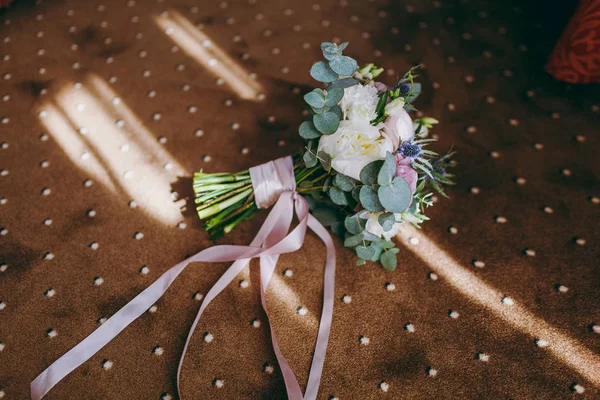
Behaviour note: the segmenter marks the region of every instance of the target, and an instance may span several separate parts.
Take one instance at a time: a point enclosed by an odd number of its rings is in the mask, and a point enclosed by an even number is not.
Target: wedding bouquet
[[[431,118],[411,119],[408,112],[416,110],[412,105],[420,91],[420,85],[414,82],[414,67],[390,87],[374,80],[384,71],[370,63],[359,69],[355,60],[342,54],[347,44],[322,43],[321,47],[326,60],[313,65],[310,72],[312,77],[328,86],[324,89],[317,88],[303,96],[310,108],[310,120],[302,123],[299,132],[306,145],[303,152],[235,173],[196,173],[193,182],[198,214],[213,239],[227,233],[258,209],[274,206],[250,246],[220,245],[204,249],[173,266],[83,340],[43,371],[31,384],[31,400],[40,400],[60,381],[101,349],[160,299],[177,277],[192,263],[234,261],[206,294],[188,334],[179,363],[177,381],[179,396],[179,378],[187,349],[201,316],[209,303],[235,279],[254,257],[260,259],[260,291],[263,308],[268,319],[266,292],[280,255],[298,250],[302,246],[307,229],[311,229],[324,243],[326,255],[323,284],[323,302],[317,338],[305,393],[279,348],[274,331],[270,333],[274,351],[285,382],[288,397],[292,400],[316,400],[319,390],[333,316],[336,257],[334,243],[325,226],[344,239],[344,244],[356,252],[359,264],[378,260],[388,271],[396,268],[398,250],[391,240],[403,224],[410,223],[418,227],[425,220],[424,209],[432,204],[433,189],[444,195],[441,185],[453,183],[446,169],[452,165],[451,152],[441,156],[424,148],[430,142],[429,131],[437,121]],[[294,211],[298,218],[298,225],[290,231]]]
[[[408,113],[416,110],[412,104],[422,89],[416,81],[413,67],[391,87],[375,80],[384,70],[370,63],[359,69],[355,60],[342,54],[348,43],[337,44],[325,42],[320,45],[325,60],[313,65],[309,73],[314,79],[327,85],[325,89],[317,88],[305,95],[304,99],[310,108],[310,119],[300,124],[299,133],[306,145],[302,153],[294,155],[294,174],[298,192],[303,194],[307,200],[312,214],[325,226],[344,239],[344,245],[354,250],[358,257],[357,266],[367,261],[380,262],[387,270],[395,270],[397,263],[396,255],[399,251],[391,240],[403,224],[410,223],[417,227],[427,219],[424,209],[432,205],[433,189],[446,197],[441,185],[453,185],[452,176],[446,169],[452,166],[452,151],[442,155],[424,148],[436,139],[429,138],[429,131],[438,121],[432,118],[424,117],[412,120]],[[198,215],[205,223],[204,227],[214,239],[227,233],[257,210],[250,174],[248,170],[236,173],[194,173],[193,186]]]

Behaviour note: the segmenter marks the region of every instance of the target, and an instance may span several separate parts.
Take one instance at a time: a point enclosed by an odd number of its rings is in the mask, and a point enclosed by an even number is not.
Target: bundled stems
[[[249,218],[257,209],[254,197],[254,191],[249,172],[245,170],[234,174],[222,173],[215,173],[209,174],[201,172],[194,173],[193,186],[195,197],[196,210],[200,219],[205,221],[204,228],[209,233],[211,238],[215,239],[231,231],[241,222]],[[309,168],[305,166],[300,156],[295,156],[294,172],[299,193],[309,193],[316,190],[322,190],[324,181],[329,174],[319,165]]]

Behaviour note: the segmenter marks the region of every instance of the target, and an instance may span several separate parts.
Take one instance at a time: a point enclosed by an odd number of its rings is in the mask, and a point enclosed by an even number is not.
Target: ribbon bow
[[[334,298],[335,252],[333,241],[329,233],[309,212],[307,201],[296,190],[292,160],[289,156],[249,169],[255,193],[256,204],[260,208],[267,208],[277,201],[250,246],[220,245],[203,250],[169,269],[147,288],[122,308],[91,334],[47,368],[31,384],[31,400],[40,400],[56,384],[100,350],[155,303],[191,262],[220,262],[235,261],[219,279],[206,295],[188,334],[177,370],[177,388],[180,399],[180,374],[188,345],[202,314],[210,302],[242,271],[252,258],[260,257],[261,302],[268,319],[269,317],[266,302],[266,291],[280,255],[298,250],[302,246],[308,226],[326,245],[326,261],[324,273],[324,283],[323,306],[316,345],[310,370],[307,387],[304,395],[294,374],[279,348],[273,327],[270,323],[273,346],[285,383],[289,400],[316,400],[321,378],[331,326]],[[298,225],[290,232],[294,211],[299,221]]]

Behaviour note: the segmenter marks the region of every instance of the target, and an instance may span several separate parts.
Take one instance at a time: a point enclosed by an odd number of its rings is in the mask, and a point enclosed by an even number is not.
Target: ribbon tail
[[[255,237],[250,244],[254,247],[270,245],[283,240],[290,227],[293,214],[292,194],[288,193],[283,193],[280,198],[271,211]],[[179,398],[182,398],[180,386],[180,378],[183,365],[189,344],[202,315],[205,309],[212,300],[225,289],[246,266],[252,259],[240,259],[233,263],[230,267],[213,286],[209,291],[205,297],[190,329],[187,336],[177,369],[177,387]]]
[[[316,218],[309,214],[308,217],[308,225],[323,242],[326,247],[326,261],[324,273],[324,278],[323,305],[316,344],[307,387],[305,393],[304,400],[316,400],[323,371],[324,364],[332,322],[334,300],[336,256],[334,242],[329,233]]]
[[[81,342],[62,356],[39,375],[31,384],[31,400],[39,400],[61,380],[99,351],[131,323],[151,307],[166,291],[173,282],[187,266],[191,261],[186,259],[170,269],[152,284],[122,308]]]

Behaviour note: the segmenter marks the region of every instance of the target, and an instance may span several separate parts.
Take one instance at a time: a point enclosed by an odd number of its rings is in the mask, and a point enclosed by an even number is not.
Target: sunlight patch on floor
[[[552,326],[523,307],[507,293],[503,293],[486,283],[467,268],[460,265],[447,253],[419,231],[411,226],[401,230],[397,237],[399,241],[429,265],[431,269],[464,296],[491,312],[496,316],[519,331],[530,336],[532,347],[535,340],[542,340],[545,345],[540,351],[546,351],[596,386],[600,388],[600,356],[593,352],[563,331]],[[408,241],[412,238],[412,243],[418,239],[418,244],[413,244]]]
[[[206,34],[199,30],[187,19],[174,9],[155,17],[155,22],[177,45],[209,71],[219,78],[223,79],[223,83],[230,87],[240,98],[251,100],[257,100],[262,89],[261,85],[241,66],[209,38]]]

